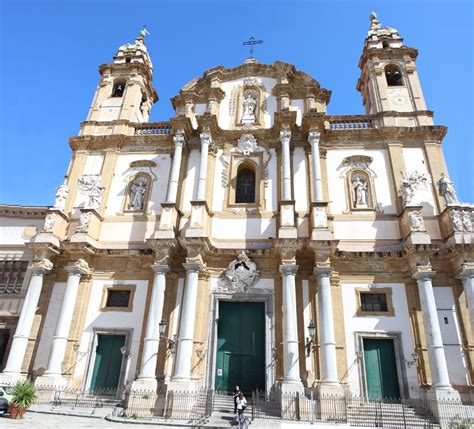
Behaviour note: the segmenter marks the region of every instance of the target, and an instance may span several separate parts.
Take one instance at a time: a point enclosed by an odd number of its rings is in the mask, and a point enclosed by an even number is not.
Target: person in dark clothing
[[[239,386],[235,386],[235,388],[233,392],[234,406],[234,414],[237,414],[237,399],[240,393],[240,389]]]

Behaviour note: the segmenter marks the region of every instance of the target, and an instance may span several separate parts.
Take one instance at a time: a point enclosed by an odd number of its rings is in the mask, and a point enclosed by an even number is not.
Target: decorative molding
[[[78,185],[79,191],[83,193],[88,199],[85,204],[85,208],[93,209],[98,210],[100,206],[105,187],[102,186],[101,179],[100,175],[82,175],[78,180]]]

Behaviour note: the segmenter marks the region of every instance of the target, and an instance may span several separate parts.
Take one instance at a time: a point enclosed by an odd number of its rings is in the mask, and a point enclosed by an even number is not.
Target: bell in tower
[[[383,113],[383,123],[388,126],[400,125],[407,126],[433,125],[431,112],[427,111],[415,63],[418,53],[416,49],[405,46],[402,38],[396,29],[382,26],[375,12],[371,12],[370,19],[371,25],[364,43],[364,48],[359,64],[361,75],[357,84],[357,89],[361,92],[365,109],[368,114],[376,114]]]
[[[153,66],[145,44],[145,37],[148,33],[144,28],[134,42],[120,46],[111,63],[100,65],[99,70],[101,76],[87,120],[97,122],[128,121],[134,123],[142,123],[148,121],[152,105],[158,100],[158,95],[152,84],[152,78]],[[90,131],[90,125],[82,131]]]

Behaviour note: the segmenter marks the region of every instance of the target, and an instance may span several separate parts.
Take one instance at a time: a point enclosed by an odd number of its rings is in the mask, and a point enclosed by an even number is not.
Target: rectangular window
[[[21,289],[28,265],[28,261],[0,261],[0,294],[2,293],[7,294],[20,293]]]
[[[108,291],[106,303],[106,307],[123,308],[128,308],[129,306],[131,291],[129,290],[109,290]]]
[[[388,312],[386,293],[360,293],[360,297],[361,309],[362,312]]]

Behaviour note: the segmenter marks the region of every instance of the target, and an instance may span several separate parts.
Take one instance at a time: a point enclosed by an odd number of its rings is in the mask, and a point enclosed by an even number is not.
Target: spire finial
[[[139,37],[138,35],[137,39],[141,39],[144,40],[146,36],[146,35],[150,35],[149,31],[147,30],[146,25],[143,25],[143,27],[141,31],[140,32]]]

